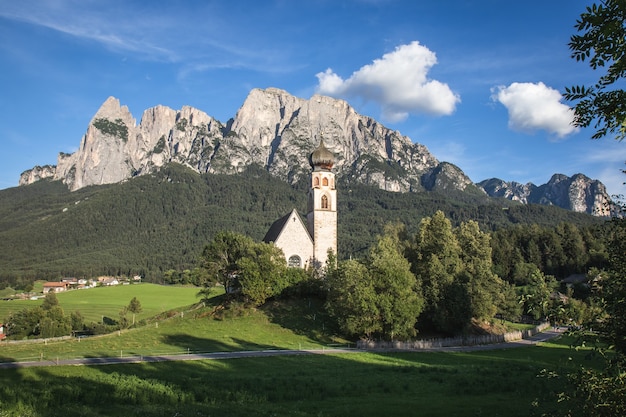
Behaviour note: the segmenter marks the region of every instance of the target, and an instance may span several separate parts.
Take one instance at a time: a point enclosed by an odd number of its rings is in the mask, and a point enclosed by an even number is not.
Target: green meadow
[[[79,310],[86,322],[101,322],[103,317],[109,317],[117,321],[121,309],[129,304],[130,300],[135,296],[140,301],[143,311],[135,318],[142,320],[173,309],[189,306],[199,301],[197,295],[199,288],[190,286],[165,286],[147,283],[112,286],[62,292],[56,294],[60,305],[66,314]],[[42,304],[42,299],[37,300],[22,300],[0,301],[0,321],[5,320],[12,312],[26,308],[35,307]]]
[[[557,406],[555,393],[563,389],[563,374],[585,360],[582,352],[573,352],[562,342],[532,347],[465,353],[389,353],[381,352],[212,360],[115,365],[79,366],[59,366],[1,370],[0,375],[0,416],[304,416],[527,416],[538,415]],[[559,377],[549,378],[543,370],[559,373]]]
[[[374,416],[537,416],[558,406],[555,394],[563,389],[566,379],[563,375],[580,364],[589,364],[585,351],[570,350],[568,337],[531,347],[473,352],[379,352],[189,361],[108,365],[57,366],[55,360],[84,357],[130,356],[269,349],[314,349],[349,346],[350,342],[339,336],[316,300],[282,300],[258,309],[219,310],[218,303],[194,310],[184,309],[195,301],[195,289],[163,287],[142,284],[135,287],[148,290],[135,294],[133,286],[75,291],[99,302],[97,312],[103,315],[106,307],[116,312],[134,296],[138,297],[146,310],[158,313],[169,311],[164,318],[141,327],[102,336],[56,342],[0,343],[0,361],[41,361],[52,366],[0,370],[0,417],[97,416]],[[79,305],[80,296],[71,301],[73,292],[59,295],[60,305]],[[180,297],[177,308],[164,301],[165,294]],[[173,294],[178,291],[189,291],[186,296]],[[120,297],[118,304],[105,302]],[[146,295],[153,290],[155,299]]]

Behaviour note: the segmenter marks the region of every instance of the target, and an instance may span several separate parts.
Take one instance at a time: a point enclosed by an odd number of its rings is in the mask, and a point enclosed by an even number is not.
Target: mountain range
[[[309,177],[308,157],[321,141],[336,155],[335,172],[344,183],[374,186],[386,191],[419,193],[431,191],[471,193],[529,203],[552,205],[581,213],[603,216],[611,214],[612,203],[604,185],[581,174],[570,177],[556,173],[548,183],[539,186],[506,181],[494,178],[475,183],[458,167],[451,163],[440,161],[424,146],[366,116],[359,114],[345,101],[315,94],[310,100],[294,97],[282,89],[253,89],[233,119],[224,123],[193,107],[185,106],[179,111],[160,105],[144,110],[139,125],[126,106],[121,105],[118,99],[110,96],[92,118],[76,152],[71,154],[59,153],[57,165],[37,166],[22,173],[19,182],[20,186],[46,179],[61,180],[72,192],[88,186],[119,183],[136,176],[154,173],[170,163],[180,163],[200,173],[225,174],[240,174],[253,165],[260,166],[274,177],[293,185]]]

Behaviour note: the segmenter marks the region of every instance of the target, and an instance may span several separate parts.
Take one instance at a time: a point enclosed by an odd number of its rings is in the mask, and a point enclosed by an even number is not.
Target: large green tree
[[[341,328],[351,335],[370,338],[379,337],[386,340],[405,339],[415,335],[415,325],[423,307],[423,300],[419,284],[410,269],[410,265],[402,252],[402,246],[395,235],[386,235],[379,238],[377,244],[371,248],[368,259],[364,262],[353,260],[340,262],[337,268],[329,270],[326,279],[328,294],[326,308],[337,320]]]
[[[328,271],[325,282],[328,292],[326,304],[326,309],[337,321],[340,328],[348,334],[353,336],[371,338],[383,329],[376,300],[377,296],[372,276],[364,264],[356,260],[346,260],[338,263],[337,268]]]
[[[287,273],[286,261],[283,252],[273,244],[258,242],[247,236],[229,231],[218,232],[211,243],[206,246],[203,252],[203,264],[213,282],[207,282],[203,294],[209,294],[214,281],[221,284],[232,297],[237,297],[256,305],[261,305],[270,297],[280,294],[291,282],[291,275]]]
[[[487,320],[493,318],[499,307],[504,301],[501,297],[504,291],[505,283],[493,272],[490,239],[490,235],[481,231],[476,221],[463,222],[455,231],[458,243],[461,250],[460,257],[462,264],[462,272],[460,276],[465,285],[468,297],[471,317],[481,320]]]
[[[448,304],[446,297],[455,294],[448,289],[452,284],[462,268],[460,254],[461,250],[454,234],[451,222],[445,216],[443,212],[438,211],[431,217],[426,217],[420,222],[419,229],[412,247],[407,250],[412,269],[417,278],[421,281],[425,304],[425,310],[421,320],[439,327],[454,327],[443,324],[448,318],[440,313]]]

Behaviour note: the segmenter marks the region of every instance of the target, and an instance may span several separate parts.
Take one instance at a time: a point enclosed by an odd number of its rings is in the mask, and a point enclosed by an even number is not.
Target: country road
[[[273,356],[350,353],[379,352],[388,352],[392,351],[401,352],[467,352],[526,347],[555,338],[562,334],[562,330],[546,330],[531,337],[515,341],[484,345],[447,347],[413,350],[394,350],[390,349],[380,350],[366,350],[339,348],[331,348],[304,350],[268,350],[198,353],[170,355],[86,358],[51,360],[24,362],[8,362],[0,363],[0,369],[51,366],[85,366],[120,364],[150,362],[204,360],[221,360],[254,357],[268,357]]]

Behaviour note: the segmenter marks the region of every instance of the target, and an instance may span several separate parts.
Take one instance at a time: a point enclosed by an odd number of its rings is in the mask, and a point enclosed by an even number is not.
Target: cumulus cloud
[[[492,100],[499,102],[507,108],[509,115],[509,128],[524,132],[533,132],[537,130],[544,130],[561,138],[578,130],[573,124],[574,114],[569,107],[561,102],[562,96],[560,92],[540,82],[538,83],[513,83],[508,86],[498,86],[492,90]]]
[[[404,119],[410,114],[424,113],[436,115],[448,115],[454,112],[456,105],[460,101],[460,97],[452,91],[448,85],[439,81],[428,79],[428,72],[437,62],[436,54],[415,40],[407,45],[398,46],[393,52],[385,54],[380,58],[354,72],[349,78],[345,80],[335,73],[330,68],[323,72],[316,74],[319,82],[317,90],[320,94],[343,98],[358,97],[378,103],[381,107],[384,118],[391,121],[399,121]]]

